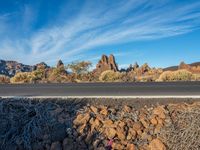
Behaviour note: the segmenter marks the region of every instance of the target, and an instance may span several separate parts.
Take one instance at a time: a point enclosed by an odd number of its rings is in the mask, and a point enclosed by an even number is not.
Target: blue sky
[[[140,65],[146,62],[151,66],[160,67],[165,67],[178,64],[182,61],[188,63],[200,61],[200,0],[0,0],[0,59],[15,60],[28,64],[33,64],[44,61],[50,65],[55,65],[58,59],[62,59],[66,64],[78,60],[87,60],[91,61],[95,64],[102,54],[114,54],[120,67],[125,67],[137,61]]]

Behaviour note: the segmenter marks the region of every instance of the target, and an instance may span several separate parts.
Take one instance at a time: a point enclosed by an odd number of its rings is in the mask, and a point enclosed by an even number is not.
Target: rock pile
[[[123,108],[113,108],[105,106],[93,107],[95,106],[88,106],[82,111],[78,113],[73,123],[77,133],[79,137],[84,140],[85,144],[87,145],[89,149],[104,149],[108,143],[108,141],[112,140],[112,149],[120,150],[124,149],[137,150],[135,149],[146,150],[165,150],[166,148],[165,146],[157,136],[160,132],[161,129],[164,125],[166,117],[165,113],[165,109],[161,106],[154,108],[144,108],[138,111],[133,108],[128,106],[124,106]]]

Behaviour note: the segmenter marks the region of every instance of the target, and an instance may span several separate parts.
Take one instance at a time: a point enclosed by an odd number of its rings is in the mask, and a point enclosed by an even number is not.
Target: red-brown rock
[[[109,56],[109,57],[105,55],[104,56],[103,54],[101,59],[96,66],[96,69],[94,70],[95,74],[99,74],[98,75],[107,70],[109,70],[118,71],[118,67],[115,61],[115,57],[112,55]]]

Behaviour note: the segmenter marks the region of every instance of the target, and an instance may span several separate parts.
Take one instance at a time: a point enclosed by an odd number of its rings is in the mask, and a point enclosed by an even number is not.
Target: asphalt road
[[[0,96],[46,96],[50,97],[53,96],[84,96],[200,96],[200,82],[157,82],[155,83],[78,83],[56,84],[13,84],[15,85],[7,84],[1,84],[0,87]]]

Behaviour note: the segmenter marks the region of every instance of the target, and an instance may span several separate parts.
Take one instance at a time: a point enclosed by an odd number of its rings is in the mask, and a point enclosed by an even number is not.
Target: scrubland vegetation
[[[13,150],[19,150],[23,149],[32,150],[72,150],[79,149],[83,150],[88,149],[92,149],[105,150],[109,147],[115,150],[194,150],[198,149],[200,144],[198,139],[200,134],[199,126],[200,114],[200,104],[198,101],[191,104],[186,103],[166,104],[162,105],[156,104],[147,105],[140,103],[140,106],[135,105],[134,103],[124,104],[119,103],[109,104],[109,101],[96,104],[86,100],[57,100],[49,99],[44,100],[38,99],[0,99],[0,130],[0,149]],[[124,102],[127,100],[121,100]]]
[[[188,81],[192,80],[192,78],[193,74],[190,72],[186,70],[179,70],[177,71],[167,71],[162,73],[159,78],[158,81]]]
[[[18,72],[12,77],[10,77],[3,75],[0,76],[0,83],[57,83],[78,82],[156,82],[179,81],[200,81],[200,71],[198,66],[194,67],[195,66],[190,66],[182,62],[176,71],[165,71],[160,68],[152,68],[146,63],[140,66],[136,62],[134,65],[130,65],[127,69],[123,69],[119,70],[113,55],[111,55],[108,57],[104,54],[101,59],[96,66],[95,70],[91,70],[92,63],[88,61],[74,62],[70,64],[64,65],[61,59],[55,67],[48,67],[45,63],[41,63],[35,67],[37,68],[30,72]]]

